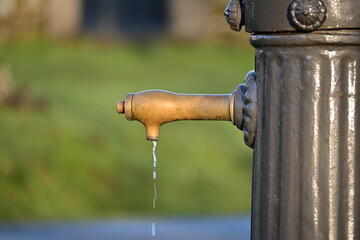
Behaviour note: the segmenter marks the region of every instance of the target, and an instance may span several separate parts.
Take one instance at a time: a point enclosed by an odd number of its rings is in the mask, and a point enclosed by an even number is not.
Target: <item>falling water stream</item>
[[[153,142],[152,156],[153,154],[153,204],[154,218],[155,218],[156,201],[157,197],[156,181],[157,175],[156,166],[157,168],[157,161],[156,152],[157,142],[155,139]],[[153,219],[150,223],[150,229],[153,239],[156,239],[156,223],[154,219]]]

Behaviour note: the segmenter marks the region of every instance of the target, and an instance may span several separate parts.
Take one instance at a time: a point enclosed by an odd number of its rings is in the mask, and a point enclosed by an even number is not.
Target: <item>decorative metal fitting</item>
[[[244,140],[247,146],[253,148],[255,144],[256,129],[257,115],[257,88],[258,90],[256,73],[254,71],[250,71],[247,75],[245,79],[245,83],[240,85],[236,89],[233,94],[234,98],[234,115],[233,124],[243,131],[244,135]]]
[[[306,31],[313,31],[317,29],[324,23],[326,19],[327,9],[324,2],[321,0],[294,0],[290,7],[290,13],[291,19],[295,26],[301,30]]]
[[[254,71],[250,71],[247,75],[245,80],[245,84],[242,85],[243,97],[243,105],[244,103],[243,112],[243,126],[244,140],[247,145],[252,148],[254,147],[256,130],[257,114],[257,80],[256,75]]]
[[[227,6],[224,12],[224,14],[228,23],[229,24],[231,29],[238,32],[241,30],[242,26],[244,23],[243,4],[241,1],[242,0],[231,0]]]

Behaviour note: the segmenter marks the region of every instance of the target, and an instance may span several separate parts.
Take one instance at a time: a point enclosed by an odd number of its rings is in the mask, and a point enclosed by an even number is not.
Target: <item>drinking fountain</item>
[[[219,120],[230,121],[244,131],[245,143],[254,149],[251,224],[251,239],[256,240],[323,240],[351,240],[360,239],[360,0],[231,0],[225,11],[225,16],[232,30],[240,31],[243,25],[250,34],[250,43],[255,49],[255,70],[249,73],[244,84],[239,86],[233,93],[225,95],[185,95],[156,90],[152,90],[128,95],[125,101],[119,101],[117,107],[118,113],[125,113],[127,119],[140,121],[146,126],[148,140],[159,140],[159,131],[162,124],[179,120]]]

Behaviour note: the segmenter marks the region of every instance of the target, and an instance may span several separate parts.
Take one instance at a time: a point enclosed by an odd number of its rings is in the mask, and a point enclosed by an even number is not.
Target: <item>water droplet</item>
[[[154,238],[156,235],[156,224],[153,220],[153,222],[151,222],[151,234]]]

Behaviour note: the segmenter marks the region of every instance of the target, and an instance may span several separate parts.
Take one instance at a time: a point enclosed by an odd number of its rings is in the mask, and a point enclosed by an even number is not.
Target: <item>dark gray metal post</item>
[[[292,240],[330,239],[335,240],[360,239],[360,0],[247,0],[243,2],[232,0],[226,15],[233,29],[239,30],[242,22],[251,34],[250,41],[256,50],[256,71],[258,84],[257,125],[254,157],[252,215],[252,239],[257,240],[281,239]]]
[[[258,116],[256,141],[254,163],[252,230],[252,239],[331,239],[335,240],[360,239],[360,50],[360,35],[335,36],[330,33],[295,36],[251,36],[251,42],[256,49],[256,70],[258,77]],[[334,45],[334,37],[338,41]]]

